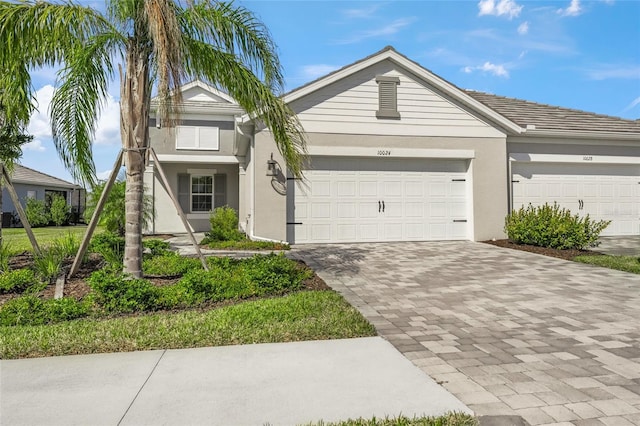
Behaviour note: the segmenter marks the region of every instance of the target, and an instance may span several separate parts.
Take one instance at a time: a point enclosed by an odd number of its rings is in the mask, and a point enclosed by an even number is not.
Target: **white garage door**
[[[463,160],[387,159],[370,159],[313,157],[312,169],[305,172],[306,182],[288,185],[288,238],[291,243],[410,241],[467,239],[467,162]]]
[[[612,222],[601,235],[640,235],[640,165],[609,165],[595,164],[589,165],[571,164],[529,163],[513,163],[513,208],[517,209],[530,203],[536,206],[556,201],[560,206],[568,209],[573,213],[584,215],[589,214],[590,218],[597,220],[611,220]]]

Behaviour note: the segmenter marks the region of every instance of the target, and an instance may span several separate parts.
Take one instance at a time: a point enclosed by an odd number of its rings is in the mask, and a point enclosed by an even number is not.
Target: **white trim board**
[[[586,153],[582,155],[554,154],[513,153],[509,155],[511,161],[522,162],[535,162],[558,163],[598,164],[636,164],[640,165],[640,157],[613,156],[593,155]]]
[[[238,164],[239,162],[238,158],[234,156],[214,155],[187,155],[165,154],[158,154],[157,157],[160,162],[195,163],[203,163],[226,164]]]
[[[425,158],[458,159],[471,159],[475,158],[475,150],[436,149],[402,148],[384,147],[386,146],[374,147],[324,146],[312,146],[307,149],[310,156],[316,156],[364,157],[387,158]]]

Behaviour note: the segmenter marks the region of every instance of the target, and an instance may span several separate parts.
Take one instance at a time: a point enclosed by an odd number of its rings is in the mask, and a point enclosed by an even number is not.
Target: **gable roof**
[[[544,104],[513,98],[506,97],[470,90],[464,90],[467,94],[525,129],[570,131],[640,133],[640,121],[635,121],[573,109]]]
[[[389,60],[404,68],[425,81],[433,87],[449,96],[502,128],[516,134],[522,133],[523,128],[470,96],[461,89],[396,51],[392,46],[387,46],[381,50],[369,56],[337,70],[293,90],[283,96],[284,101],[288,103],[292,102],[342,79],[382,61]]]
[[[196,79],[179,87],[176,90],[182,93],[197,87],[211,94],[213,99],[217,98],[221,101],[212,100],[183,100],[179,105],[180,112],[187,113],[209,113],[213,112],[217,113],[238,115],[243,113],[243,110],[231,96],[204,82]],[[158,96],[151,98],[151,113],[155,113],[158,106]]]
[[[596,134],[601,137],[605,134],[615,137],[636,139],[640,133],[640,120],[631,120],[523,100],[498,96],[477,91],[461,89],[398,52],[390,45],[381,50],[360,60],[332,72],[295,89],[284,95],[285,102],[289,103],[383,60],[390,60],[405,68],[489,121],[511,134],[520,134],[541,135],[546,132],[570,136],[574,135],[581,136]]]
[[[69,182],[44,173],[35,170],[18,164],[16,164],[12,174],[12,179],[13,183],[29,184],[33,185],[51,187],[71,189],[81,188],[77,185]]]

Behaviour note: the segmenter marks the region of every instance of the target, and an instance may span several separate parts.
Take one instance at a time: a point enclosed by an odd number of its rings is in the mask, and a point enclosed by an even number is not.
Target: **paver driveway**
[[[640,276],[473,242],[410,243],[297,246],[292,254],[307,261],[330,286],[339,291],[375,325],[380,333],[417,365],[480,415],[519,415],[531,424],[596,425],[640,425]]]

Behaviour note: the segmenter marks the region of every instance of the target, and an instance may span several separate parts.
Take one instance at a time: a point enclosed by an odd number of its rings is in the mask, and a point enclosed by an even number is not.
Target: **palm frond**
[[[269,86],[264,83],[232,53],[225,52],[218,50],[213,46],[201,41],[183,37],[185,47],[184,54],[187,73],[223,88],[231,95],[246,112],[259,118],[269,129],[280,152],[283,156],[291,173],[297,177],[301,177],[306,155],[306,143],[303,128],[293,111],[284,103],[282,99],[274,94]]]
[[[157,114],[164,122],[169,122],[173,114],[173,104],[181,103],[181,92],[176,90],[182,83],[184,73],[183,69],[184,63],[182,59],[182,53],[183,49],[181,28],[177,19],[177,8],[174,2],[170,0],[147,0],[144,4],[148,34],[153,48],[153,64],[157,81],[158,98],[159,102]]]
[[[95,169],[91,148],[97,120],[108,94],[107,90],[109,81],[113,75],[112,56],[113,52],[123,41],[117,33],[103,33],[87,40],[83,47],[75,50],[74,55],[69,55],[64,68],[58,74],[59,87],[55,91],[50,108],[54,143],[63,163],[75,179],[91,185],[95,182]]]
[[[252,12],[241,6],[237,6],[229,2],[220,2],[212,0],[199,0],[194,2],[183,10],[179,17],[183,32],[193,39],[207,43],[222,51],[235,55],[275,93],[280,94],[284,86],[284,79],[282,73],[282,67],[277,54],[277,49],[267,28]]]

